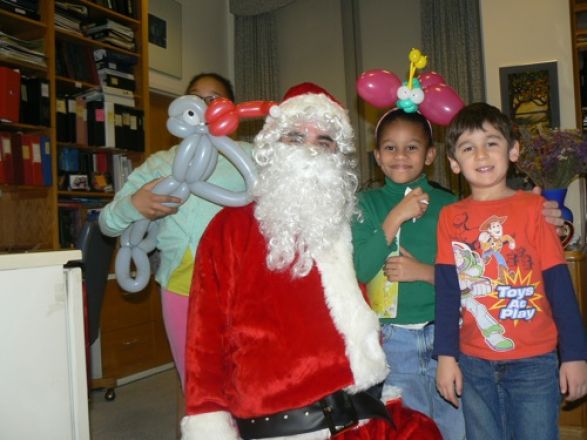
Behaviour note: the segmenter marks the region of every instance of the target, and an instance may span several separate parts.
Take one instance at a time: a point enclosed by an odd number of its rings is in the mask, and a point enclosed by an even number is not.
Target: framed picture
[[[510,117],[516,124],[529,127],[541,125],[547,127],[554,128],[560,126],[560,117],[558,88],[557,61],[517,66],[500,67],[500,83],[502,111]]]
[[[182,33],[181,4],[173,0],[149,0],[148,28],[149,48],[149,67],[154,70],[178,78],[182,77],[182,43],[181,39]]]

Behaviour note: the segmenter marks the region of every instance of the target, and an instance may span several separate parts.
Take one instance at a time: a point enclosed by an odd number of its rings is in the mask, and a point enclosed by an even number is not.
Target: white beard
[[[309,145],[298,145],[275,143],[256,150],[254,154],[259,166],[259,177],[252,194],[256,199],[255,216],[266,239],[268,247],[267,264],[270,270],[283,270],[295,262],[291,269],[294,277],[302,277],[308,274],[313,265],[313,257],[318,252],[328,249],[338,238],[341,230],[341,225],[348,224],[355,211],[355,192],[357,185],[357,177],[353,169],[354,162],[340,152],[333,153],[322,148]]]

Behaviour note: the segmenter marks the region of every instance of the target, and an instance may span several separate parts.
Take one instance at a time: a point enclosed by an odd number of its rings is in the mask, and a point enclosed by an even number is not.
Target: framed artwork
[[[148,28],[149,50],[149,67],[154,70],[178,78],[182,77],[182,43],[181,39],[182,33],[181,4],[173,0],[149,0]]]
[[[560,126],[560,117],[557,68],[557,61],[525,65],[500,67],[500,84],[502,111],[510,117],[512,121],[521,126],[531,127],[541,125],[545,127],[555,128]]]

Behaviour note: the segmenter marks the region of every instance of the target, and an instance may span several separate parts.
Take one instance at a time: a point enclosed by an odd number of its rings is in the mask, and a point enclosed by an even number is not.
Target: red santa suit
[[[254,217],[254,204],[239,208],[224,208],[212,221],[200,242],[190,297],[186,358],[186,416],[182,422],[183,440],[235,440],[241,438],[234,418],[251,419],[263,424],[263,416],[279,413],[311,404],[338,390],[345,390],[352,395],[385,380],[388,371],[384,353],[380,345],[378,320],[364,300],[356,280],[353,266],[350,228],[343,226],[338,242],[314,258],[315,265],[307,276],[294,278],[289,270],[271,271],[266,266],[267,244]],[[441,439],[433,422],[425,416],[402,407],[400,398],[386,404],[396,427],[381,419],[365,420],[360,426],[337,435],[337,439]],[[315,432],[278,438],[323,439],[332,437],[328,428]]]

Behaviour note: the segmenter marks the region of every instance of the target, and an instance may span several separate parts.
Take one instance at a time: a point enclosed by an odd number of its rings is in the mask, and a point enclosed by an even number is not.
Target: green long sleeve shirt
[[[431,186],[425,175],[408,184],[397,184],[386,178],[384,187],[365,191],[359,194],[359,206],[362,216],[354,220],[352,227],[354,254],[354,263],[359,282],[368,283],[381,271],[385,261],[391,252],[397,250],[396,238],[388,245],[382,226],[385,219],[392,208],[403,199],[407,186],[413,189],[420,187],[429,197],[430,204],[425,214],[415,221],[409,220],[401,224],[400,245],[422,263],[433,265],[437,251],[436,230],[441,207],[456,201],[456,197],[446,190]],[[399,283],[397,318],[383,318],[381,322],[400,324],[413,324],[426,322],[434,320],[435,293],[433,285],[420,281]]]

